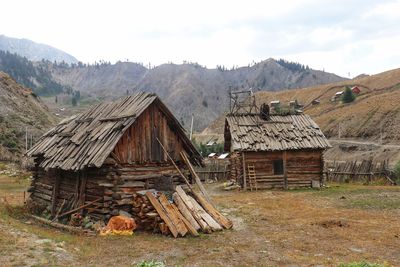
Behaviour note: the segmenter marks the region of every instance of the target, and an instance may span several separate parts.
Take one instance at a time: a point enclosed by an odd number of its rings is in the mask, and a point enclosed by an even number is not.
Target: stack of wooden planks
[[[198,236],[200,231],[206,233],[210,233],[216,231],[220,231],[223,229],[231,229],[233,225],[231,221],[226,218],[217,210],[201,195],[192,191],[192,195],[187,194],[182,188],[181,186],[177,186],[175,191],[172,195],[172,200],[168,200],[165,194],[153,190],[149,190],[145,193],[148,199],[158,216],[154,215],[154,211],[149,211],[155,219],[151,221],[148,218],[144,219],[150,221],[155,228],[154,231],[159,231],[164,234],[172,234],[175,238],[185,236],[189,234],[193,236]]]

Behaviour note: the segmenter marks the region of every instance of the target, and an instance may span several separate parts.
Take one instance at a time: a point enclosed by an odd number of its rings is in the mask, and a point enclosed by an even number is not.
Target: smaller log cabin
[[[138,191],[147,189],[172,190],[174,185],[184,184],[177,171],[160,145],[159,140],[179,167],[184,169],[184,165],[180,157],[180,152],[184,151],[189,157],[191,163],[198,166],[202,165],[202,157],[186,135],[184,129],[170,111],[155,94],[139,92],[135,95],[126,97],[114,102],[98,104],[80,115],[72,117],[63,121],[43,135],[37,143],[28,151],[28,155],[34,158],[33,178],[30,190],[30,199],[44,209],[50,210],[52,218],[60,210],[71,210],[96,200],[96,205],[86,209],[91,218],[106,221],[113,215],[118,215],[122,211],[132,213],[132,196]]]
[[[257,114],[228,114],[225,121],[224,140],[225,151],[231,151],[230,164],[230,177],[235,180],[244,189],[258,189],[281,188],[285,189],[301,187],[312,187],[312,181],[322,182],[323,176],[323,151],[331,146],[316,123],[307,115],[275,115],[261,116]]]

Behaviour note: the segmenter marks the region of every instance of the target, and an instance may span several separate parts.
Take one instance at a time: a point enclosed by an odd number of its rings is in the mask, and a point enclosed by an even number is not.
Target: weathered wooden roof
[[[28,156],[43,158],[39,166],[47,169],[52,168],[57,168],[75,171],[83,169],[86,167],[101,167],[124,133],[150,104],[155,103],[157,104],[174,126],[174,130],[180,137],[183,143],[185,149],[194,163],[200,163],[202,159],[201,156],[187,137],[182,127],[176,119],[168,109],[155,94],[140,92],[135,95],[126,97],[114,102],[106,102],[98,104],[94,106],[85,112],[67,119],[63,121],[43,135],[40,139],[27,153]]]
[[[229,143],[227,148],[229,148],[233,151],[276,151],[289,150],[312,149],[325,149],[331,146],[317,124],[307,115],[271,115],[268,121],[262,119],[257,115],[227,115],[225,125],[225,142]]]

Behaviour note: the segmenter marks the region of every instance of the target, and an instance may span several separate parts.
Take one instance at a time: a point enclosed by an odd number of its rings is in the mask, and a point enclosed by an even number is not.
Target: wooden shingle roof
[[[136,120],[141,114],[145,110],[153,103],[157,104],[164,113],[174,127],[176,134],[180,136],[185,149],[191,158],[196,163],[201,162],[201,156],[187,137],[182,127],[176,119],[168,109],[155,94],[140,92],[135,95],[126,97],[114,102],[101,103],[94,106],[85,112],[67,119],[63,121],[43,135],[35,145],[28,151],[27,156],[38,157],[43,159],[39,166],[46,169],[55,168],[74,171],[81,170],[87,167],[101,167],[124,133]]]
[[[227,115],[225,125],[225,136],[226,148],[230,148],[231,151],[278,151],[289,150],[312,149],[325,149],[331,146],[317,124],[307,115],[300,115],[271,115],[269,120],[263,120],[257,115]]]

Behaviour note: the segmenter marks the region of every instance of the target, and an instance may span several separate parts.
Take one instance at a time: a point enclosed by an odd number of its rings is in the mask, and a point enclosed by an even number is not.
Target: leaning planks
[[[147,192],[146,195],[156,211],[164,222],[170,232],[175,238],[180,236],[183,237],[189,233],[194,236],[198,236],[200,231],[206,233],[210,233],[216,231],[221,231],[223,228],[228,229],[232,228],[232,223],[216,210],[204,197],[194,193],[194,198],[184,192],[184,191],[180,186],[176,186],[176,191],[172,196],[173,201],[169,201],[165,195],[159,192]],[[160,232],[165,232],[162,228],[160,224]]]

